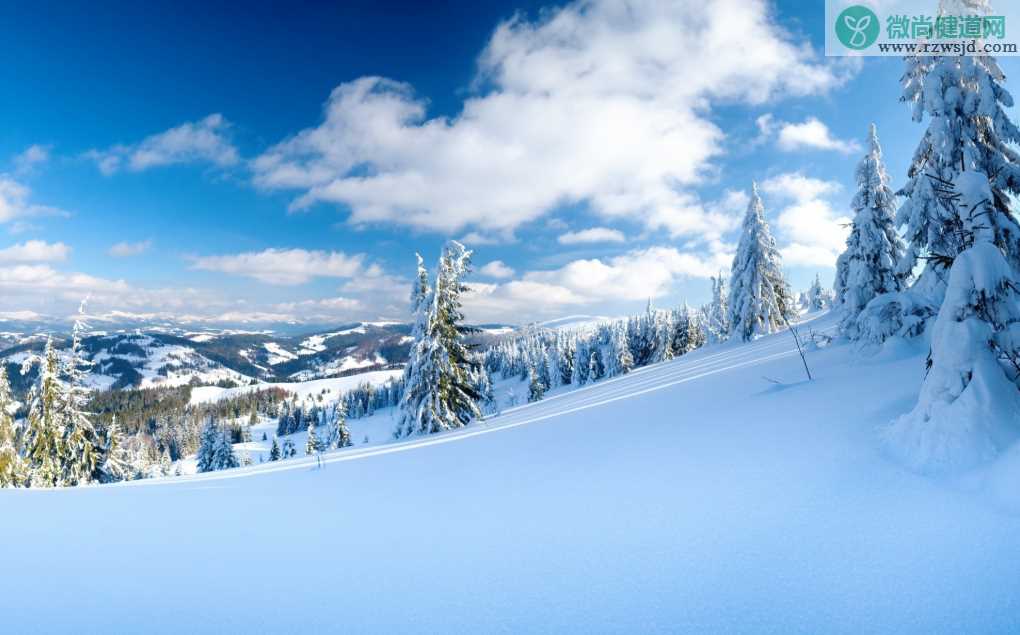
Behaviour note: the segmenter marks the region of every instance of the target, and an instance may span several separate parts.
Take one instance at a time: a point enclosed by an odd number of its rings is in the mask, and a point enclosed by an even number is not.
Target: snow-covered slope
[[[321,469],[306,458],[193,477],[62,491],[1,490],[5,576],[0,577],[0,603],[9,632],[371,632],[486,633],[490,632],[1003,633],[1020,631],[1020,498],[1017,494],[1020,457],[1012,455],[977,473],[936,481],[909,472],[882,455],[875,430],[913,406],[923,371],[924,351],[906,344],[865,361],[840,344],[808,353],[815,381],[807,384],[789,333],[782,333],[748,344],[706,348],[680,359],[518,408],[456,433],[330,453]],[[832,327],[826,316],[814,328]]]

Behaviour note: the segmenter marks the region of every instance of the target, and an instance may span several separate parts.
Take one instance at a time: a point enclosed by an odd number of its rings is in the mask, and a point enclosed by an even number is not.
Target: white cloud
[[[673,1],[648,0],[629,3],[596,0],[571,4],[530,23],[519,17],[499,25],[479,59],[481,94],[466,100],[458,116],[428,118],[426,104],[410,86],[379,77],[365,77],[336,87],[326,104],[323,122],[275,145],[253,162],[254,182],[263,189],[293,189],[303,192],[293,203],[295,210],[320,202],[347,204],[353,224],[395,222],[449,234],[467,229],[502,236],[566,203],[588,202],[594,212],[608,218],[631,217],[674,235],[716,235],[725,229],[689,190],[713,171],[710,161],[720,154],[724,133],[708,116],[715,101],[757,104],[778,96],[816,94],[839,84],[842,78],[772,21],[770,5],[763,0]]]
[[[479,273],[486,276],[494,278],[512,278],[515,273],[514,269],[508,266],[503,262],[499,260],[496,260],[488,263],[479,269]]]
[[[557,238],[558,242],[565,245],[594,243],[615,242],[620,243],[625,242],[626,239],[623,233],[617,230],[601,227],[597,227],[578,231],[564,233]]]
[[[67,216],[67,212],[56,208],[30,202],[31,192],[29,188],[6,174],[0,173],[0,224],[34,216],[54,215]]]
[[[84,155],[94,161],[103,174],[110,175],[124,168],[137,172],[155,167],[177,164],[206,162],[221,167],[228,167],[239,163],[239,153],[228,137],[229,123],[221,114],[212,114],[197,122],[187,122],[163,132],[150,136],[135,144],[114,146],[105,150],[92,149]]]
[[[845,248],[845,243],[849,230],[846,225],[851,219],[838,213],[827,198],[841,189],[839,183],[811,178],[798,173],[785,173],[764,181],[761,185],[763,191],[775,195],[787,205],[778,212],[775,224],[778,236],[785,244],[781,248],[784,264],[791,265],[833,267],[837,257]]]
[[[801,123],[782,123],[779,129],[777,144],[782,151],[794,151],[804,148],[835,151],[845,154],[849,154],[860,150],[859,144],[855,141],[847,141],[838,139],[833,136],[826,125],[816,118],[810,117]]]
[[[282,249],[270,248],[259,252],[250,252],[220,256],[203,256],[191,258],[193,269],[213,271],[251,277],[266,283],[277,285],[296,285],[305,283],[314,277],[326,277],[349,278],[362,274],[373,276],[380,272],[373,266],[366,269],[363,265],[365,258],[363,254],[349,255],[341,252],[298,249]]]
[[[35,144],[30,146],[21,153],[14,157],[13,161],[14,169],[17,174],[28,174],[37,166],[42,164],[48,161],[50,157],[50,146]]]
[[[521,319],[553,316],[564,309],[659,298],[671,292],[675,283],[682,278],[707,278],[730,266],[732,253],[720,251],[701,256],[690,253],[683,253],[672,247],[650,247],[607,259],[584,259],[572,261],[559,269],[527,272],[520,279],[498,284],[468,282],[470,292],[463,297],[469,318],[476,320],[506,320],[508,315]]]
[[[119,242],[110,247],[107,253],[111,256],[120,258],[140,255],[146,252],[151,247],[152,241],[149,240],[132,243],[128,242]]]
[[[71,250],[68,246],[61,242],[50,243],[40,240],[30,240],[0,250],[0,262],[6,263],[17,262],[47,262],[62,261],[66,259]]]

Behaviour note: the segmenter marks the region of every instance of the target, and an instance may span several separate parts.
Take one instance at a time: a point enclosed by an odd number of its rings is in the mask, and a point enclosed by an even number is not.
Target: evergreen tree
[[[809,288],[805,300],[805,308],[809,311],[820,311],[828,308],[832,298],[828,290],[823,287],[820,281],[820,276],[816,272],[816,277]]]
[[[30,404],[25,446],[26,456],[30,464],[32,487],[50,487],[63,485],[63,429],[60,415],[63,405],[63,387],[60,377],[60,362],[51,338],[47,338],[43,358],[29,357],[23,366],[22,375],[26,374],[32,365],[39,365],[39,376],[29,395]]]
[[[129,480],[133,477],[133,469],[124,445],[124,440],[115,415],[111,423],[107,428],[102,453],[103,461],[99,469],[101,481],[108,483]]]
[[[594,382],[602,378],[605,374],[605,370],[599,350],[596,348],[591,351],[588,364],[588,372],[587,374],[589,382]]]
[[[240,466],[240,462],[234,452],[228,431],[220,431],[216,439],[213,454],[213,469],[216,470],[235,468]]]
[[[202,431],[200,439],[200,444],[197,455],[197,471],[201,473],[213,471],[219,469],[218,466],[216,453],[222,435],[215,421],[210,417],[207,421]]]
[[[943,303],[931,330],[930,367],[922,385],[918,402],[913,411],[899,418],[884,433],[893,450],[915,469],[937,472],[970,466],[990,458],[1016,440],[1016,419],[1020,413],[1020,393],[1005,372],[1000,357],[1017,361],[1020,348],[1020,306],[1014,272],[999,241],[1002,234],[1003,217],[995,212],[995,197],[987,176],[983,172],[967,171],[957,176],[953,193],[959,200],[946,203],[957,209],[953,213],[962,220],[961,251],[953,260]]]
[[[172,462],[168,450],[164,448],[160,456],[159,464],[160,476],[169,476],[172,471]]]
[[[476,401],[479,396],[472,385],[471,376],[474,366],[463,336],[470,330],[463,326],[460,297],[466,289],[461,279],[470,271],[471,252],[455,241],[450,241],[439,261],[434,290],[429,288],[427,271],[418,255],[418,273],[412,293],[412,308],[415,315],[414,339],[404,377],[405,390],[401,406],[401,417],[395,432],[396,437],[433,433],[464,426],[473,418],[481,416]]]
[[[284,440],[282,448],[283,458],[291,458],[296,456],[296,448],[293,440],[288,438]]]
[[[898,194],[906,198],[897,215],[898,224],[906,226],[907,250],[897,269],[901,276],[907,276],[921,259],[925,261],[924,270],[911,288],[912,293],[937,309],[941,304],[945,289],[947,269],[965,246],[964,220],[956,213],[957,208],[940,203],[938,190],[951,188],[958,175],[966,170],[984,173],[990,181],[991,205],[987,212],[996,218],[992,243],[1001,250],[1010,266],[1016,270],[1020,264],[1020,229],[1010,211],[1009,196],[1020,194],[1020,155],[1009,145],[1020,142],[1020,132],[1004,110],[1013,105],[1013,98],[1002,85],[1005,78],[994,58],[988,56],[908,57],[904,86],[903,100],[912,104],[914,121],[922,121],[927,114],[929,125],[914,155],[908,174],[908,182]]]
[[[332,411],[329,428],[328,445],[328,449],[340,449],[352,446],[351,435],[346,423],[346,408],[343,401],[339,401],[335,405]]]
[[[0,487],[17,487],[27,483],[28,479],[28,469],[21,455],[20,441],[16,424],[13,416],[14,400],[8,379],[6,364],[0,360]]]
[[[834,287],[836,304],[842,312],[840,329],[853,340],[858,334],[857,318],[869,302],[878,295],[901,291],[903,274],[898,267],[904,253],[904,245],[895,228],[895,206],[894,195],[888,184],[889,178],[884,165],[875,125],[871,124],[869,131],[869,151],[858,164],[856,170],[857,191],[851,204],[855,213],[846,249],[837,260],[837,273]]]
[[[75,485],[91,483],[98,474],[98,469],[102,461],[102,445],[87,411],[90,393],[85,383],[92,363],[86,359],[82,346],[86,326],[83,319],[85,307],[84,301],[79,308],[79,318],[74,322],[70,350],[63,365],[64,395],[59,401],[61,426],[63,437],[61,444],[63,448],[61,466],[63,484]]]
[[[715,342],[723,341],[730,335],[730,329],[728,303],[728,285],[721,272],[718,276],[711,278],[712,288],[712,299],[705,312],[707,317],[707,329],[709,337]]]
[[[305,449],[306,455],[316,454],[321,451],[322,447],[316,431],[316,426],[314,422],[310,422],[307,429],[307,437]]]
[[[276,437],[274,437],[271,448],[270,453],[270,461],[276,461],[280,460],[281,456],[281,451]]]
[[[546,389],[538,373],[537,373],[533,367],[530,372],[529,393],[528,402],[537,402],[543,398]]]
[[[791,293],[783,275],[781,258],[765,217],[765,209],[758,192],[757,184],[753,184],[751,200],[743,224],[743,231],[732,266],[730,295],[728,301],[732,337],[747,341],[753,339],[755,335],[772,333],[780,329],[794,308]]]

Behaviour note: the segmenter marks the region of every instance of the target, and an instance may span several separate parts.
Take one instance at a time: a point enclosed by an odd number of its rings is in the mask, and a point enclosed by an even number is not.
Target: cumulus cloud
[[[479,269],[479,273],[486,276],[494,278],[511,278],[515,273],[514,269],[508,266],[503,262],[499,260],[496,260],[488,263]]]
[[[22,175],[30,173],[38,166],[47,162],[50,157],[51,146],[35,144],[30,146],[21,153],[15,156],[12,162],[14,166],[15,173]]]
[[[18,262],[22,263],[33,262],[49,262],[62,261],[66,259],[71,250],[68,246],[61,242],[50,243],[40,240],[30,240],[23,243],[16,244],[6,248],[0,249],[0,262],[5,263]]]
[[[68,213],[58,208],[37,204],[30,201],[31,190],[26,186],[8,175],[0,173],[0,224],[6,223],[29,217],[51,215],[67,216]]]
[[[617,230],[601,227],[597,227],[578,231],[564,233],[558,237],[557,241],[561,244],[567,245],[593,243],[598,243],[613,242],[620,243],[625,242],[626,239],[623,233]]]
[[[691,190],[714,171],[710,161],[719,155],[724,133],[708,116],[714,101],[758,104],[777,96],[819,93],[838,85],[843,78],[775,24],[765,0],[723,0],[706,4],[692,0],[619,2],[597,0],[570,4],[531,22],[519,17],[499,25],[479,58],[478,94],[466,101],[457,117],[428,117],[426,102],[408,85],[380,77],[365,77],[337,86],[328,98],[322,122],[273,146],[251,163],[257,187],[299,191],[291,207],[298,210],[320,202],[348,205],[353,224],[393,222],[446,233],[468,230],[503,237],[565,203],[586,202],[593,212],[607,218],[631,217],[673,236],[716,235],[725,229]]]
[[[850,221],[849,217],[838,214],[828,198],[841,189],[839,183],[811,178],[799,173],[784,173],[764,181],[761,186],[764,192],[775,195],[785,206],[780,208],[775,223],[779,239],[784,243],[781,250],[785,264],[792,265],[833,267],[837,257],[844,249],[849,229],[847,225]]]
[[[801,123],[782,123],[779,128],[777,145],[781,151],[795,151],[803,148],[834,151],[845,154],[850,154],[860,150],[859,144],[855,141],[846,141],[834,137],[826,125],[816,118],[810,117]],[[774,125],[769,121],[768,126]]]
[[[156,167],[187,163],[210,163],[219,167],[228,167],[239,163],[239,153],[228,137],[230,123],[220,114],[212,114],[197,122],[188,122],[157,134],[152,135],[135,144],[113,146],[105,150],[92,149],[84,155],[94,161],[103,174],[110,175],[124,169],[137,172]]]
[[[683,252],[671,247],[652,247],[605,259],[577,259],[558,269],[527,272],[519,279],[503,283],[468,283],[470,291],[463,298],[470,319],[481,320],[506,319],[507,315],[540,317],[554,315],[563,309],[597,305],[609,302],[629,302],[661,297],[669,293],[680,278],[707,278],[730,266],[732,253],[721,251],[704,256]]]
[[[297,285],[305,283],[314,277],[350,278],[362,274],[373,276],[380,274],[376,266],[364,268],[365,254],[348,255],[342,252],[314,250],[269,248],[260,252],[249,252],[229,255],[192,257],[192,268],[250,277],[273,285]]]
[[[148,251],[152,244],[152,240],[146,240],[134,243],[128,242],[119,242],[110,247],[107,253],[111,256],[120,258],[140,255]]]

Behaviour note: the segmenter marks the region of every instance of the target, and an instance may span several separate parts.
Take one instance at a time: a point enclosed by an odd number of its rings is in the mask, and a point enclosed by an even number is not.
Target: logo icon
[[[871,9],[860,5],[853,5],[842,11],[836,19],[835,30],[838,39],[845,47],[855,50],[861,50],[867,48],[877,40],[880,30],[879,19]]]

